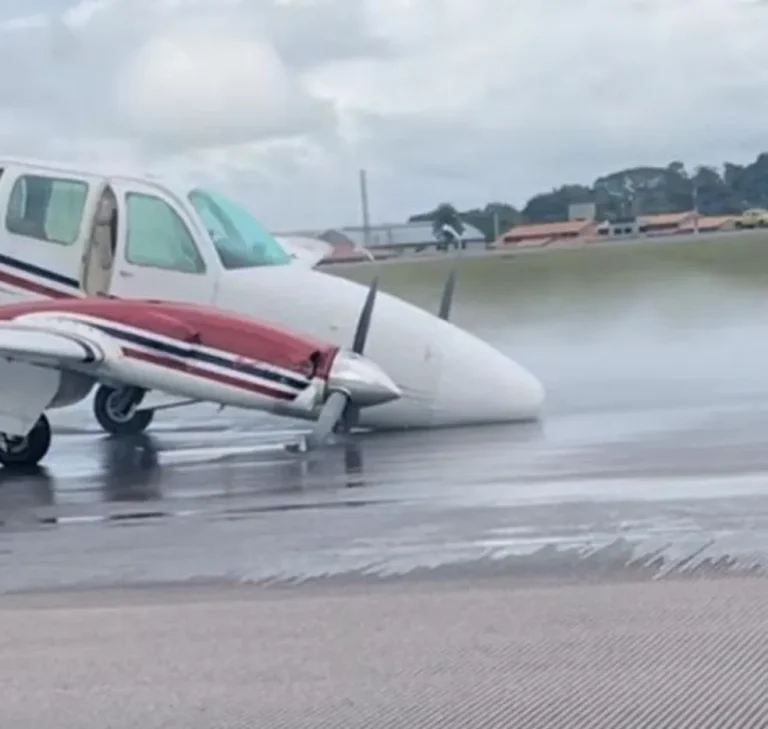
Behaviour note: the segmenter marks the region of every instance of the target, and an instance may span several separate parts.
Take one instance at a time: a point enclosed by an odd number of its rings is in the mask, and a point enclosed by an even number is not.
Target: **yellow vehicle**
[[[760,208],[753,208],[744,211],[740,217],[735,220],[735,227],[744,229],[762,227],[768,227],[768,210]]]

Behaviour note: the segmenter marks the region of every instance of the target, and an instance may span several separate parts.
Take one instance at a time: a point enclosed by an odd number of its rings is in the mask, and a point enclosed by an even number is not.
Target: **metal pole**
[[[694,230],[695,234],[699,234],[699,213],[698,190],[698,184],[694,181],[693,194],[693,202],[694,224]]]
[[[367,249],[370,243],[370,224],[367,187],[367,175],[365,169],[361,169],[359,174],[360,180],[360,188],[362,215],[364,247]]]

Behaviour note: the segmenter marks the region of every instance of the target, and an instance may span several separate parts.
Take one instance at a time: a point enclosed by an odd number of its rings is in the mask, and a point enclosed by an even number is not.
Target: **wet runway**
[[[52,414],[57,434],[43,473],[20,478],[3,474],[0,492],[0,586],[5,592],[54,586],[192,580],[283,581],[379,579],[404,575],[442,577],[471,573],[563,578],[605,573],[652,576],[695,571],[760,571],[768,562],[768,318],[763,318],[762,281],[674,269],[651,278],[635,261],[633,278],[615,282],[616,272],[605,272],[600,286],[572,270],[543,290],[518,292],[533,273],[509,269],[501,283],[489,284],[488,272],[464,269],[455,319],[511,354],[542,378],[549,395],[543,422],[535,424],[361,435],[312,456],[295,456],[282,448],[302,425],[257,414],[202,405],[159,414],[147,438],[112,441],[98,431],[87,404]],[[420,285],[388,266],[384,286],[429,307],[430,276]],[[754,259],[744,270],[759,270]]]
[[[0,488],[0,571],[4,591],[50,586],[211,579],[303,581],[318,577],[342,579],[422,574],[451,577],[465,572],[563,578],[604,570],[656,575],[683,570],[751,570],[768,565],[768,392],[725,406],[638,410],[628,427],[625,413],[573,413],[549,419],[545,424],[362,436],[304,459],[282,451],[291,431],[276,432],[260,416],[220,417],[219,431],[171,423],[142,438],[118,441],[94,433],[60,434],[43,473],[4,479]]]
[[[6,627],[0,640],[1,724],[16,727],[258,727],[601,727],[632,726],[763,727],[768,717],[760,682],[768,651],[764,617],[768,580],[768,384],[767,249],[689,260],[679,255],[623,260],[611,251],[591,259],[538,256],[505,270],[479,261],[462,270],[455,320],[494,342],[540,376],[548,391],[547,411],[539,424],[359,436],[306,457],[284,451],[298,425],[249,413],[202,406],[160,414],[147,437],[116,441],[99,434],[86,406],[54,413],[55,440],[43,471],[19,477],[0,472],[0,610]],[[424,263],[411,270],[387,265],[382,286],[425,306],[435,306],[443,273]]]

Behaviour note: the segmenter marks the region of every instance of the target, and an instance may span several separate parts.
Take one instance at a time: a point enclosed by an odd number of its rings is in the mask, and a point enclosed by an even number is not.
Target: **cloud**
[[[264,26],[269,28],[270,40],[287,64],[298,69],[304,69],[328,62],[362,58],[372,58],[385,59],[390,57],[393,49],[389,40],[382,34],[366,0],[283,0],[265,6],[262,17]]]
[[[427,200],[454,199],[465,205],[497,198],[523,203],[530,194],[566,181],[589,182],[602,173],[633,164],[662,164],[679,157],[691,163],[751,158],[764,146],[763,118],[768,110],[768,14],[736,0],[657,1],[587,0],[580,3],[552,0],[511,4],[488,0],[470,4],[451,0],[430,0],[389,14],[389,32],[399,39],[397,58],[383,61],[363,60],[319,68],[310,76],[314,93],[336,99],[348,114],[368,115],[367,151],[382,176],[403,179],[402,170],[409,169],[407,181],[399,185],[402,208],[406,192],[416,208]],[[378,7],[382,18],[387,16],[386,2]]]
[[[224,140],[231,144],[259,139],[292,136],[333,122],[333,110],[330,104],[311,99],[296,78],[292,76],[274,48],[253,29],[240,27],[232,22],[213,22],[200,19],[184,23],[150,38],[142,45],[116,80],[117,108],[132,133],[166,147],[179,146],[186,148],[220,144]]]
[[[4,100],[0,126],[6,148],[25,153],[69,152],[170,167],[205,176],[250,198],[269,224],[287,228],[355,221],[358,217],[357,169],[368,167],[372,213],[376,219],[399,219],[445,199],[467,207],[496,198],[522,204],[531,194],[563,182],[590,182],[598,175],[633,164],[664,164],[676,158],[691,164],[750,159],[765,146],[764,120],[768,114],[768,5],[742,0],[454,0],[83,0],[28,0],[25,16],[0,16],[0,91]]]

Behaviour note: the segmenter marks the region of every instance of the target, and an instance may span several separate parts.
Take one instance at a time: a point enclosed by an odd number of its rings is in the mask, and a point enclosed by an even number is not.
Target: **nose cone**
[[[463,330],[453,328],[444,333],[439,381],[433,405],[433,417],[435,424],[461,422],[468,424],[497,423],[535,420],[540,417],[545,397],[545,391],[540,381],[522,366],[492,346]]]
[[[368,407],[398,400],[402,395],[401,391],[392,379],[374,362],[353,352],[342,350],[336,355],[329,374],[328,381],[329,390],[339,390],[345,392],[350,398],[351,402],[360,407]]]

